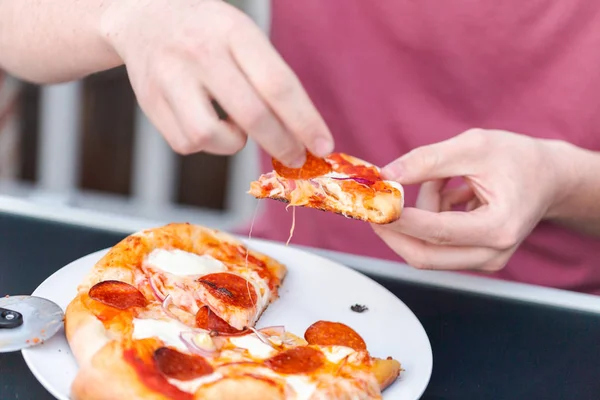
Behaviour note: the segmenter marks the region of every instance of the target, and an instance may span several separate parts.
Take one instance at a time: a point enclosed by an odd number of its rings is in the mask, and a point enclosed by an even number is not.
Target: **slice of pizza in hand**
[[[307,158],[303,167],[296,169],[286,167],[273,158],[273,171],[262,175],[255,181],[251,183],[249,193],[258,199],[267,198],[285,202],[292,206],[302,206],[340,214],[347,217],[379,224],[386,224],[398,219],[404,206],[404,189],[399,183],[383,179],[378,167],[355,157],[342,153],[334,153],[322,159],[318,158],[307,151]]]

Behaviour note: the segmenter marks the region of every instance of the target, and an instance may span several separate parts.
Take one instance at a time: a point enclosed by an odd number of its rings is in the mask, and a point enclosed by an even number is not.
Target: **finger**
[[[211,103],[207,93],[202,88],[191,71],[185,71],[171,78],[168,85],[165,89],[165,97],[175,116],[181,132],[185,137],[174,150],[182,154],[189,154],[201,151],[205,151],[215,154],[233,154],[245,146],[246,138],[240,130],[231,123],[219,119],[217,113]]]
[[[260,29],[254,23],[250,23],[243,29],[235,29],[231,31],[229,38],[231,52],[238,65],[263,99],[279,118],[287,129],[314,154],[321,157],[329,154],[334,149],[334,142],[328,128],[299,81],[297,77],[276,51]]]
[[[462,204],[472,200],[475,196],[473,189],[468,185],[463,185],[456,188],[449,189],[444,191],[441,196],[441,211],[445,212],[452,210],[454,206]]]
[[[440,192],[446,184],[447,184],[448,180],[436,180],[423,183],[420,188],[417,198],[416,203],[416,207],[420,209],[429,211],[434,212],[439,212],[440,210],[441,197]]]
[[[486,134],[480,130],[471,130],[450,139],[437,143],[415,149],[389,164],[382,169],[382,173],[386,178],[396,180],[402,184],[414,184],[432,180],[461,176],[467,176],[473,172],[473,167],[477,165],[477,161],[485,156],[483,150],[485,149],[484,140]]]
[[[490,211],[483,207],[471,212],[458,212],[452,211],[441,213],[435,213],[415,208],[405,208],[400,218],[396,221],[385,226],[399,233],[421,239],[432,244],[444,245],[496,247],[500,243],[494,235],[499,227]]]
[[[233,59],[227,53],[218,58],[218,64],[213,64],[209,70],[205,71],[203,77],[204,83],[213,96],[224,109],[228,115],[247,135],[251,137],[272,156],[285,163],[294,167],[301,167],[304,163],[306,155],[303,144],[287,131],[276,116],[259,95],[236,65]]]
[[[150,104],[142,98],[140,98],[139,103],[140,107],[151,123],[163,136],[171,148],[175,149],[187,145],[187,139],[181,130],[171,108],[165,99],[162,96],[154,100],[153,104]]]
[[[481,201],[476,197],[475,197],[467,203],[466,207],[466,211],[469,212],[478,208],[482,205]]]
[[[483,247],[464,247],[438,246],[427,243],[420,240],[391,230],[385,226],[381,226],[373,225],[375,232],[388,246],[405,260],[407,264],[419,269],[438,270],[465,270],[472,269],[491,271],[497,270],[504,266],[505,262],[503,254],[491,249]]]

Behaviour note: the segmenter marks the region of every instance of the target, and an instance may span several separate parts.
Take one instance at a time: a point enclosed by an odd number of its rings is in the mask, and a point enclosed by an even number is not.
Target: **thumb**
[[[416,184],[428,181],[472,174],[476,159],[483,157],[480,149],[475,148],[473,141],[469,140],[470,135],[462,134],[447,140],[414,149],[381,169],[385,179],[394,180],[402,184]]]

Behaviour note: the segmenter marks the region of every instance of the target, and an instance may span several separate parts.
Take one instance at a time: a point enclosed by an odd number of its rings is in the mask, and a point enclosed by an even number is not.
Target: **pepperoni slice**
[[[274,356],[265,361],[265,365],[276,372],[286,374],[296,374],[309,373],[321,367],[325,362],[325,356],[320,350],[310,347],[304,346],[300,346],[285,351]]]
[[[88,293],[91,298],[106,305],[123,310],[135,307],[145,307],[148,303],[147,299],[144,296],[136,287],[124,282],[113,280],[106,280],[98,283],[91,288]]]
[[[327,157],[330,160],[335,164],[336,164],[336,168],[335,172],[343,173],[352,177],[356,177],[361,178],[369,182],[376,182],[382,180],[381,175],[377,168],[373,166],[363,165],[354,165],[349,161],[340,153],[334,153]]]
[[[163,394],[166,398],[176,400],[193,400],[193,395],[183,391],[170,383],[163,374],[157,370],[156,363],[152,359],[152,351],[149,359],[145,353],[147,349],[137,349],[134,347],[124,351],[123,356],[126,362],[132,366],[141,382],[150,389],[159,393]]]
[[[291,168],[287,167],[277,160],[272,158],[272,164],[275,171],[278,175],[287,179],[309,179],[324,175],[332,171],[332,166],[324,159],[315,157],[313,154],[307,151],[305,164],[299,168]]]
[[[317,321],[308,328],[304,335],[305,340],[310,344],[324,346],[332,346],[336,345],[349,347],[357,351],[366,350],[366,344],[359,334],[347,325],[338,322],[322,321]]]
[[[184,381],[195,379],[203,376],[211,374],[214,370],[205,358],[199,355],[191,355],[182,353],[174,349],[165,347],[161,347],[155,351],[153,357],[159,371],[166,377]]]
[[[239,334],[243,333],[247,331],[237,329],[233,327],[210,310],[208,306],[202,306],[199,310],[196,315],[196,323],[199,328],[218,333],[223,334]]]
[[[206,289],[211,295],[228,305],[248,309],[254,307],[257,302],[257,294],[253,285],[244,278],[234,274],[228,273],[212,273],[204,276],[198,280]]]

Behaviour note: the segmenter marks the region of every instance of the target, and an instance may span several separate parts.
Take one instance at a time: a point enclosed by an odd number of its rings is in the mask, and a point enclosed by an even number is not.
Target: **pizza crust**
[[[103,324],[84,305],[81,300],[81,295],[78,295],[68,306],[65,313],[65,331],[66,337],[74,357],[80,367],[84,366],[89,363],[93,356],[102,348],[111,341]]]
[[[98,261],[91,272],[80,286],[80,290],[87,290],[100,281],[112,279],[131,283],[135,280],[132,271],[137,268],[151,251],[159,248],[176,249],[199,254],[210,254],[217,258],[221,250],[218,248],[210,249],[206,247],[206,242],[224,243],[234,246],[243,246],[242,242],[230,235],[220,231],[186,223],[172,223],[161,227],[142,231],[129,236],[111,248],[105,256]],[[248,249],[248,254],[260,260],[265,263],[269,271],[277,281],[282,281],[288,271],[284,265],[265,255]]]
[[[243,400],[285,400],[285,391],[283,386],[269,380],[257,379],[245,376],[236,376],[238,377],[225,378],[203,386],[196,391],[194,398],[196,400],[239,400],[243,392]]]
[[[382,392],[393,383],[398,377],[401,371],[401,364],[396,360],[390,358],[384,359],[377,358],[373,358],[372,363],[372,372],[373,372]]]
[[[141,398],[151,400],[165,400],[169,398],[149,389],[138,379],[137,374],[133,367],[126,362],[123,356],[124,348],[115,340],[106,345],[91,358],[88,363],[80,366],[80,370],[73,383],[71,393],[72,400],[95,400],[118,399],[136,399]]]
[[[330,212],[352,219],[363,221],[380,225],[388,224],[393,222],[400,218],[401,212],[403,208],[403,202],[397,202],[395,198],[390,201],[382,194],[376,197],[378,204],[384,204],[384,206],[387,210],[384,214],[376,210],[370,210],[366,209],[360,210],[355,210],[347,212],[342,212],[336,207],[330,204],[324,204],[317,206],[310,206],[310,208],[326,212]],[[258,189],[253,186],[249,192],[258,199],[265,198],[282,202],[288,204],[290,203],[289,199],[279,196],[269,196],[264,194],[263,190]],[[297,205],[301,207],[307,207],[303,205]]]

